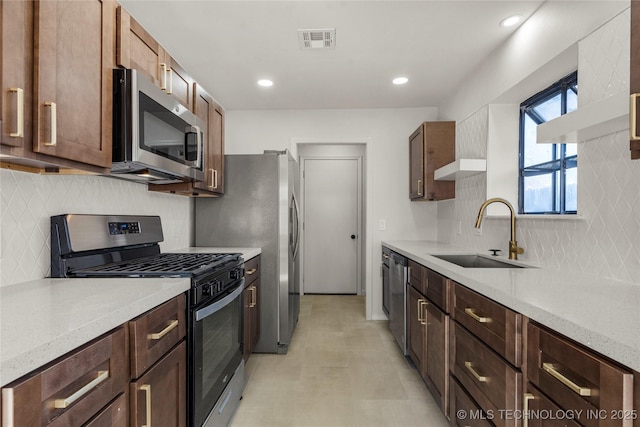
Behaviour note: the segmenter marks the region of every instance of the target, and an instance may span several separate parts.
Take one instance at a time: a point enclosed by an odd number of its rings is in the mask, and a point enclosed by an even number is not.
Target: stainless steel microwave
[[[175,99],[134,69],[113,69],[113,138],[111,175],[140,182],[161,183],[173,183],[195,180],[204,181],[203,163],[205,150],[204,143],[207,139],[205,123]]]

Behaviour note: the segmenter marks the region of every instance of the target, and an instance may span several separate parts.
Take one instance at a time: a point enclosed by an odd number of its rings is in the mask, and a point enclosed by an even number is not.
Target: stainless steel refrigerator
[[[259,298],[260,312],[260,337],[254,351],[265,353],[286,353],[298,320],[300,291],[299,280],[299,211],[297,197],[299,193],[299,166],[288,151],[267,151],[261,155],[225,155],[225,193],[223,197],[212,199],[195,199],[195,246],[212,246],[261,247],[261,269]]]

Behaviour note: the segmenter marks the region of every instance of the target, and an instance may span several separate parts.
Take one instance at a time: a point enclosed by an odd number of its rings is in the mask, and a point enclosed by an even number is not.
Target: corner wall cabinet
[[[630,91],[631,95],[630,122],[630,145],[631,159],[640,159],[640,129],[638,129],[639,119],[639,110],[637,106],[640,96],[640,3],[635,0],[630,2],[631,21],[630,58]]]
[[[455,161],[455,121],[443,121],[441,122],[424,122],[409,136],[409,147],[410,157],[409,161],[410,171],[409,196],[412,201],[431,200],[442,200],[455,198],[455,182],[449,181],[435,181],[434,176],[435,170]]]
[[[245,262],[245,287],[243,295],[244,304],[244,311],[243,316],[244,324],[243,329],[244,333],[243,352],[243,357],[246,363],[260,337],[260,305],[259,301],[260,283],[260,255],[259,255]]]
[[[115,66],[114,51],[116,3],[108,0],[68,1],[2,2],[2,92],[2,149],[4,167],[22,170],[56,172],[67,169],[75,169],[96,173],[105,173],[111,165],[112,125],[111,117],[112,101],[112,70]]]

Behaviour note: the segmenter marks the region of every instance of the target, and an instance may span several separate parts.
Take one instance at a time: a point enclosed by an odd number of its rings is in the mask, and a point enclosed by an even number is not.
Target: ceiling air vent
[[[329,28],[327,29],[298,29],[298,37],[301,49],[320,49],[335,48],[335,28]]]

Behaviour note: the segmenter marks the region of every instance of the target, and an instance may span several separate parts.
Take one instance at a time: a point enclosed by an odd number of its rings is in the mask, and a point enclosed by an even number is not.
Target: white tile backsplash
[[[161,247],[163,251],[188,247],[192,241],[193,202],[186,197],[149,192],[145,185],[107,177],[78,175],[40,175],[0,169],[0,287],[49,276],[50,269],[50,233],[49,216],[70,213],[121,214],[161,215],[164,237]]]
[[[546,267],[574,269],[591,274],[627,281],[637,281],[640,276],[640,196],[636,182],[640,175],[640,161],[630,161],[627,130],[578,144],[578,212],[582,219],[519,219],[517,225],[518,244],[526,249],[519,259],[534,262]],[[629,92],[629,58],[630,14],[627,10],[579,42],[579,106],[623,92]],[[484,174],[456,181],[456,199],[438,203],[438,240],[484,252],[491,248],[499,248],[506,254],[509,231],[508,219],[484,218],[482,236],[476,235],[473,226],[480,205],[486,198],[486,179]],[[461,154],[482,153],[486,149],[487,133],[486,107],[457,125],[457,148]],[[462,234],[457,233],[457,222],[462,222]]]

